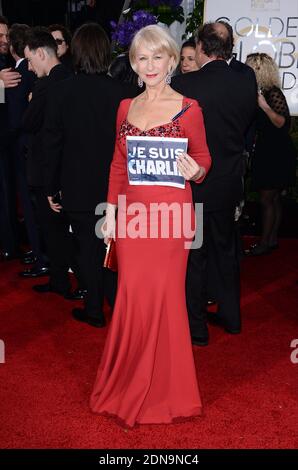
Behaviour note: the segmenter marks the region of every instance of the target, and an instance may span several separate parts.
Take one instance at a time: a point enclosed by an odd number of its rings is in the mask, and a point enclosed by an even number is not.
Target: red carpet
[[[205,348],[194,347],[195,356],[205,415],[186,423],[167,425],[146,425],[127,431],[108,418],[96,416],[89,412],[88,402],[107,330],[99,330],[72,320],[70,310],[75,304],[52,294],[39,295],[30,288],[36,281],[18,279],[16,274],[21,268],[18,262],[1,263],[0,286],[0,337],[6,345],[6,363],[0,365],[0,448],[270,448],[298,448],[298,365],[291,362],[291,341],[298,337],[298,240],[283,240],[279,249],[269,256],[245,259],[242,265],[242,290],[243,334],[236,336],[228,335],[216,327],[210,327],[211,344]]]

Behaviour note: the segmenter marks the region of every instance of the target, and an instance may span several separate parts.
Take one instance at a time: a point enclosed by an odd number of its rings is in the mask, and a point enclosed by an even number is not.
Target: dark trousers
[[[0,150],[0,243],[3,251],[13,254],[17,251],[18,243],[18,228],[17,215],[16,192],[16,178],[15,178],[13,161],[10,157],[9,149],[5,147],[1,147]]]
[[[35,198],[38,220],[45,241],[46,249],[46,253],[48,257],[50,265],[50,283],[53,288],[62,292],[68,291],[71,286],[68,272],[71,267],[78,281],[81,288],[81,275],[76,261],[74,240],[72,235],[69,231],[70,224],[65,212],[56,213],[50,208],[47,197],[42,187],[38,188],[36,187],[33,189]]]
[[[207,272],[208,260],[212,262],[212,279],[210,280],[212,284],[212,291],[219,305],[218,315],[223,321],[226,326],[232,329],[237,329],[241,327],[240,310],[240,275],[238,249],[238,236],[236,226],[234,219],[234,209],[228,210],[209,212],[204,212],[203,235],[203,244],[201,248],[192,250],[190,252],[188,263],[186,283],[186,290],[187,304],[191,334],[194,336],[205,336],[208,332],[206,321],[207,283]]]
[[[103,240],[98,238],[95,233],[95,227],[99,217],[90,212],[76,212],[70,211],[68,214],[73,231],[78,241],[79,247],[78,258],[78,262],[87,291],[85,298],[85,309],[87,314],[96,318],[102,318],[103,314],[104,293],[106,295],[110,305],[113,305],[115,296],[116,284],[116,275],[103,267],[103,263],[105,255],[105,248]]]
[[[37,269],[45,266],[47,261],[42,249],[41,237],[36,218],[28,184],[27,182],[25,154],[24,147],[24,139],[22,135],[20,136],[16,136],[16,138],[10,147],[12,160],[14,165],[14,172],[16,179],[17,187],[21,204],[25,222],[28,238],[28,240],[34,255],[37,259],[35,266]]]

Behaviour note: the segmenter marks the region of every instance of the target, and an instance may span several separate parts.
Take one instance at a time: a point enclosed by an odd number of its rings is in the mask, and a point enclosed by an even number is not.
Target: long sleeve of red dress
[[[208,147],[206,139],[205,127],[204,122],[202,111],[198,104],[196,100],[187,99],[187,102],[191,102],[192,104],[188,110],[184,113],[181,120],[185,131],[185,135],[188,139],[188,154],[196,161],[198,165],[205,168],[206,174],[199,179],[194,182],[201,183],[205,178],[211,166],[211,158]]]
[[[191,105],[180,118],[174,122],[179,122],[182,132],[179,137],[188,137],[188,154],[201,166],[205,168],[206,174],[195,182],[200,184],[204,179],[210,168],[211,164],[211,159],[206,140],[205,128],[202,111],[195,99],[183,98],[183,108],[191,102]],[[112,204],[117,204],[118,195],[123,193],[123,191],[128,184],[126,147],[123,143],[122,129],[123,123],[126,119],[131,99],[125,99],[120,104],[117,116],[116,143],[113,158],[110,169],[109,185],[108,198],[108,202]]]
[[[123,186],[127,184],[128,180],[127,170],[126,153],[121,145],[120,134],[120,128],[123,121],[126,117],[129,105],[130,99],[126,99],[121,101],[118,109],[116,125],[116,137],[115,146],[112,163],[110,168],[109,183],[108,197],[107,199],[108,203],[115,204],[117,205],[118,199],[118,195],[121,194],[121,190]]]

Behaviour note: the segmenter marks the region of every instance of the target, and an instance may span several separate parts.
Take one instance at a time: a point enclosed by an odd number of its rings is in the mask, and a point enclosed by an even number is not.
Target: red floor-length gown
[[[118,264],[118,290],[112,319],[90,402],[92,411],[96,413],[115,416],[126,426],[131,427],[138,423],[170,423],[177,419],[195,416],[201,414],[201,402],[195,368],[187,314],[185,295],[185,281],[188,253],[184,246],[185,237],[179,238],[116,238]],[[123,100],[120,105],[117,118],[117,138],[110,176],[108,202],[116,205],[119,194],[126,195],[128,205],[135,202],[141,202],[148,211],[151,202],[182,203],[192,203],[191,187],[187,181],[185,189],[163,186],[136,186],[128,184],[126,146],[126,136],[135,135],[169,137],[188,137],[188,154],[208,170],[211,162],[206,140],[202,113],[196,101],[183,97],[183,109],[189,102],[193,103],[182,116],[176,120],[143,132],[128,122],[127,117],[131,99]],[[132,217],[120,210],[118,214],[118,225],[124,223],[128,224]]]

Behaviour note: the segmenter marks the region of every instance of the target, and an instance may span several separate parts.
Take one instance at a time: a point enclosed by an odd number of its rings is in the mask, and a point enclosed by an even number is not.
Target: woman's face
[[[180,63],[181,71],[182,73],[186,73],[198,70],[199,69],[195,60],[195,58],[196,52],[194,48],[190,47],[185,47],[181,49]]]
[[[135,65],[136,72],[143,81],[148,87],[154,87],[158,85],[165,80],[166,75],[171,72],[174,67],[174,60],[172,56],[171,58],[166,50],[156,51],[152,52],[151,50],[147,48],[145,44],[140,44],[136,52]]]
[[[57,53],[58,57],[60,57],[64,55],[67,51],[68,49],[68,45],[67,45],[65,40],[61,31],[57,30],[58,31],[52,31],[51,33],[55,40],[57,44],[58,48]]]

